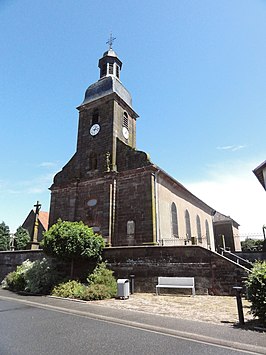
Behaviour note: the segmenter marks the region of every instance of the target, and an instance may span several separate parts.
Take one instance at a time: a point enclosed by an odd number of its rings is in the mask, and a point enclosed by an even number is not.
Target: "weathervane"
[[[114,41],[116,38],[112,36],[112,32],[111,31],[110,36],[107,42],[105,43],[109,45],[109,50],[112,49],[112,45]]]

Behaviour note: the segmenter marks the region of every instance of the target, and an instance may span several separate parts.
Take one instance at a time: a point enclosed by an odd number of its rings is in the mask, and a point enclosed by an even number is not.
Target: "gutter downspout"
[[[110,247],[112,246],[112,219],[113,201],[113,185],[114,184],[110,183],[109,188],[110,188],[109,193],[109,226],[108,230],[109,228],[108,247]]]
[[[117,181],[115,178],[113,181],[113,185],[112,206],[112,224],[111,233],[113,239],[115,235],[115,226],[116,210],[116,195],[117,185]],[[113,241],[114,243],[114,240]]]
[[[116,183],[117,183],[116,179],[113,179],[109,186],[109,224],[108,229],[109,233],[108,240],[108,246],[111,247],[114,243],[115,224],[116,206]]]

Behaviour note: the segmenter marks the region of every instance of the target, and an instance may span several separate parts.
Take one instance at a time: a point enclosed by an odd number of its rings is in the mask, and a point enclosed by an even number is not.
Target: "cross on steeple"
[[[109,44],[109,49],[112,49],[112,45],[114,41],[116,38],[112,36],[112,32],[111,31],[110,36],[107,42],[105,43],[108,44]]]

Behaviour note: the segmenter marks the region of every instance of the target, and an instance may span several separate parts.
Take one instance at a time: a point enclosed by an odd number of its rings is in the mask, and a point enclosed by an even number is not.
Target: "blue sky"
[[[243,235],[248,232],[258,233],[266,222],[265,207],[265,192],[251,171],[266,159],[265,139],[266,129],[266,69],[266,1],[260,0],[170,0],[166,2],[161,0],[75,0],[0,0],[0,105],[1,129],[0,221],[5,221],[13,232],[22,223],[37,199],[42,203],[42,210],[49,211],[50,194],[49,190],[54,174],[63,167],[75,152],[78,120],[77,106],[82,102],[86,88],[99,78],[98,60],[107,48],[106,42],[111,31],[116,38],[113,47],[123,62],[121,79],[132,95],[134,108],[140,116],[137,125],[137,148],[149,153],[153,162],[169,173],[207,203],[217,210],[232,217],[241,225],[240,230]]]

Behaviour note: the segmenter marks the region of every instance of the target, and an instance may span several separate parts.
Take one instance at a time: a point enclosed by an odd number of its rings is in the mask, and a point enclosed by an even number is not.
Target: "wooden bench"
[[[160,288],[182,288],[186,289],[188,288],[192,289],[192,295],[195,296],[195,286],[194,277],[158,277],[158,283],[156,286],[156,295],[160,294]]]

